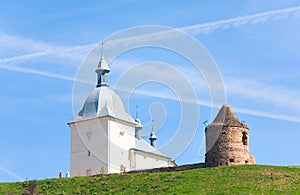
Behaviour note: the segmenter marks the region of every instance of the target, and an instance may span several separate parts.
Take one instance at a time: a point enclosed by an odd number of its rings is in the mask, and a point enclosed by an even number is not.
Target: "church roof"
[[[111,89],[107,86],[103,86],[101,87],[95,88],[89,95],[85,102],[83,107],[81,111],[74,117],[73,121],[78,121],[88,119],[105,116],[111,116],[132,123],[137,123],[128,114],[125,110],[122,101],[118,95]]]
[[[246,127],[247,127],[246,125],[241,122],[240,121],[234,112],[232,108],[228,104],[224,104],[221,108],[213,122],[209,125],[216,125],[229,126]]]
[[[142,151],[149,152],[147,153],[152,153],[157,155],[164,156],[168,158],[168,157],[163,154],[157,149],[153,147],[147,142],[143,139],[137,139],[136,137],[135,141],[136,139],[135,144],[136,142],[136,147],[135,149]]]
[[[97,77],[98,77],[97,84],[96,88],[91,92],[85,102],[81,111],[73,118],[72,122],[101,117],[105,116],[109,116],[126,121],[132,123],[136,124],[136,123],[129,114],[125,110],[121,98],[109,87],[108,80],[108,74],[110,71],[108,64],[104,57],[103,51],[98,65],[96,69]]]

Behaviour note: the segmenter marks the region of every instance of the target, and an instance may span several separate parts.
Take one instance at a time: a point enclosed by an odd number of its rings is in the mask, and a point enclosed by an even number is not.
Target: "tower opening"
[[[245,132],[243,132],[242,139],[243,145],[247,145],[248,144],[248,140],[247,133]]]

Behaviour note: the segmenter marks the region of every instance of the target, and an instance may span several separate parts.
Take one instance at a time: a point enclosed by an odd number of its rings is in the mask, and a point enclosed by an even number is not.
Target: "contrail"
[[[51,73],[43,71],[36,70],[17,67],[15,66],[9,65],[3,66],[5,65],[0,65],[0,68],[3,69],[7,70],[20,72],[32,74],[48,77],[62,80],[74,82],[75,78],[67,76],[56,74]],[[263,117],[266,118],[277,119],[287,121],[300,123],[300,119],[298,117],[294,117],[283,115],[278,115],[266,112],[257,111],[240,108],[234,108],[236,112],[250,115]],[[143,91],[137,90],[135,93],[142,95],[146,95],[150,96],[159,97],[165,99],[173,100],[177,100],[170,96],[164,95],[155,91]],[[198,102],[191,101],[187,98],[186,98],[182,100],[188,103],[191,103],[200,105],[211,108],[212,106],[210,102],[208,102],[201,100],[196,101]],[[94,83],[91,83],[87,81],[77,80],[75,81],[77,82],[89,85],[94,85]],[[126,92],[126,89],[122,89],[125,90]]]
[[[48,72],[44,71],[37,70],[24,68],[11,65],[4,64],[0,64],[0,69],[3,69],[11,71],[26,73],[31,74],[48,77],[62,80],[67,81],[75,82],[73,81],[75,81],[80,83],[89,85],[93,85],[95,83],[91,83],[87,81],[76,79],[77,78],[62,75]]]
[[[266,118],[275,119],[292,122],[300,123],[300,118],[291,116],[275,114],[261,111],[246,109],[238,107],[233,107],[233,108],[236,112],[249,115],[262,117]],[[156,97],[157,97],[174,101],[179,101],[176,97],[161,93],[157,91],[152,91],[146,90],[148,91],[142,90],[136,90],[135,93],[141,95]],[[219,107],[211,107],[213,106],[211,102],[198,99],[195,103],[194,98],[192,101],[188,96],[180,100],[187,103],[195,104],[211,108],[219,109]],[[118,90],[126,92],[130,92],[132,91],[125,88],[118,88]]]
[[[20,181],[24,181],[24,178],[23,178],[9,170],[5,168],[0,166],[0,171],[1,171],[11,176]]]
[[[37,57],[39,57],[53,54],[60,55],[68,53],[75,51],[82,50],[90,50],[93,46],[94,48],[95,44],[88,44],[86,45],[75,46],[71,47],[63,48],[58,47],[57,49],[53,49],[49,50],[46,48],[45,49],[46,51],[39,52],[27,54],[21,55],[16,56],[7,58],[0,59],[0,63],[6,62],[11,62],[23,60],[30,59]]]
[[[176,29],[195,35],[203,33],[206,34],[219,29],[223,29],[228,28],[235,27],[248,24],[255,24],[265,22],[272,19],[281,19],[288,16],[292,14],[300,11],[300,5],[295,7],[287,8],[285,9],[275,10],[244,16],[223,20],[201,24],[183,27]],[[11,57],[10,58],[0,59],[0,69],[26,73],[49,77],[64,80],[73,82],[75,78],[67,76],[51,73],[44,71],[23,68],[15,66],[1,63],[7,62],[11,62],[19,60],[28,59],[52,54],[61,55],[62,50],[61,46],[56,49],[51,48],[50,52],[47,47],[44,51]],[[240,108],[237,108],[236,111],[242,113],[269,118],[278,119],[288,121],[296,122],[300,123],[300,120],[295,117],[286,116],[282,115],[277,115],[270,113],[248,110]],[[97,43],[92,44],[78,46],[66,48],[66,52],[76,51],[81,49],[90,48],[96,45]],[[119,41],[121,42],[130,40],[134,41],[136,38],[140,39],[140,37],[130,37],[120,40],[112,40],[118,42]],[[151,34],[143,35],[142,38],[150,38],[153,36],[157,36],[157,33],[153,33],[156,35]],[[205,106],[210,107],[210,104],[206,102],[197,102],[201,105]],[[76,81],[86,84],[92,84],[85,81]],[[170,98],[168,97],[160,97],[163,98]],[[162,32],[163,35],[166,32]]]
[[[24,68],[19,67],[11,65],[0,64],[0,68],[3,69],[18,72],[33,74],[43,76],[59,79],[67,81],[74,81],[74,78],[72,77],[65,76],[51,73],[44,71],[37,70]]]
[[[300,6],[293,7],[277,10],[273,10],[260,13],[243,16],[238,17],[229,19],[212,22],[177,28],[179,30],[195,35],[202,34],[200,33],[206,34],[219,29],[223,29],[228,28],[241,26],[241,25],[262,23],[272,19],[281,19],[288,16],[292,14],[300,11]],[[23,55],[12,57],[10,58],[0,59],[0,62],[9,62],[17,60],[33,58],[37,57],[51,54],[55,54],[60,55],[62,51],[61,46],[56,49],[52,47],[50,51],[46,51],[50,48],[45,48],[46,52],[39,52]],[[142,36],[130,37],[125,38],[118,40],[112,40],[113,43],[133,41],[139,39],[150,38],[154,36],[159,36],[159,33],[146,34]],[[66,52],[79,50],[85,48],[90,48],[98,43],[93,44],[83,45],[80,46],[70,47],[66,49]],[[167,32],[161,32],[164,38],[166,35],[171,36],[173,35]],[[26,39],[24,42],[28,42]],[[38,41],[37,44],[41,44]]]
[[[235,27],[247,24],[255,24],[264,22],[268,20],[274,19],[278,19],[283,18],[290,15],[290,14],[295,13],[300,11],[300,6],[295,6],[297,7],[285,8],[287,9],[273,10],[264,12],[245,16],[242,16],[230,19],[223,20],[212,22],[201,24],[195,25],[179,28],[178,29],[195,35],[203,33],[208,33],[218,29],[223,29],[233,27]]]

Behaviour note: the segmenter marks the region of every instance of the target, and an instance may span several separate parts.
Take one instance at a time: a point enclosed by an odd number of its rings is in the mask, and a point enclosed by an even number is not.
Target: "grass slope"
[[[119,194],[300,194],[300,168],[294,167],[283,167],[256,165],[238,165],[236,166],[197,169],[179,172],[156,173],[134,174],[119,174],[107,176],[78,177],[74,178],[50,179],[37,181],[35,191],[38,194]],[[25,182],[7,183],[0,183],[0,194],[21,194],[28,188],[30,181]]]

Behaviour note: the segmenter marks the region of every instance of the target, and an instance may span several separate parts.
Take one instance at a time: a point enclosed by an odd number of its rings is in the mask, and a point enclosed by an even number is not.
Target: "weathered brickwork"
[[[206,136],[206,160],[205,158],[206,167],[224,166],[238,164],[255,164],[255,157],[249,153],[249,131],[248,126],[240,122],[229,105],[223,105],[216,118],[211,124],[207,126],[205,130]]]

